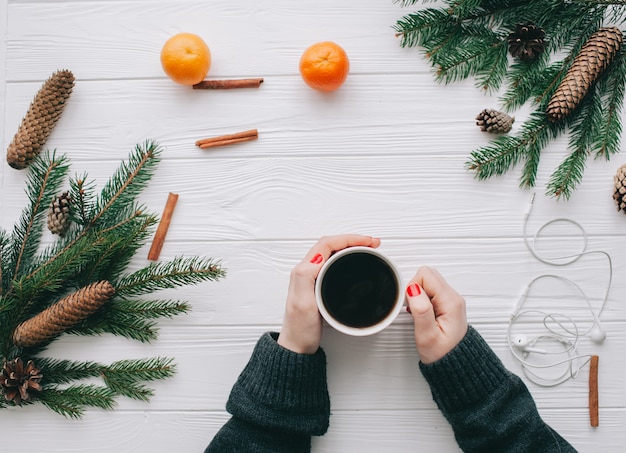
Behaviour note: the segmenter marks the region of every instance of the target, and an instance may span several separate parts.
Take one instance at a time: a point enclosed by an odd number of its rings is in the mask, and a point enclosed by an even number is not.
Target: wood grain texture
[[[34,423],[38,426],[39,434],[28,441],[30,448],[48,453],[65,453],[69,451],[87,451],[97,453],[132,453],[138,451],[182,451],[181,444],[190,452],[202,452],[209,440],[229,417],[226,412],[190,411],[153,412],[149,413],[120,411],[116,413],[106,413],[90,411],[82,422],[68,421],[59,425],[54,425],[54,416],[46,413],[26,414],[22,411],[11,414],[12,418],[24,424]],[[349,453],[358,453],[364,451],[391,451],[401,453],[411,453],[424,450],[424,446],[436,446],[439,453],[456,453],[460,451],[454,441],[448,424],[438,411],[434,410],[389,411],[338,411],[332,415],[330,429],[326,436],[313,440],[313,452],[335,453],[339,451]],[[576,425],[586,422],[587,414],[582,410],[563,411],[559,410],[542,410],[542,417],[558,430],[581,452],[595,452],[597,439],[601,438],[608,451],[620,451],[622,444],[623,422],[626,412],[621,409],[610,413],[598,432],[591,435],[591,429],[571,429]],[[85,444],[86,437],[90,440],[88,451]]]
[[[156,394],[150,404],[120,400],[117,412],[89,411],[82,421],[69,421],[38,406],[2,411],[3,450],[61,452],[201,451],[229,416],[223,409],[231,387],[263,331],[280,329],[290,270],[321,235],[356,232],[382,237],[381,250],[395,262],[407,282],[420,265],[434,265],[467,300],[468,317],[511,371],[521,373],[506,345],[506,326],[523,287],[540,273],[559,273],[581,284],[597,310],[607,281],[606,262],[598,256],[585,257],[569,267],[556,269],[536,261],[524,246],[521,220],[531,192],[518,189],[520,167],[502,177],[479,183],[464,167],[470,152],[492,139],[475,125],[474,116],[485,107],[496,107],[497,98],[483,95],[470,81],[444,86],[435,83],[431,68],[417,49],[401,49],[391,25],[410,10],[390,1],[364,0],[357,4],[332,0],[179,1],[0,0],[0,141],[7,147],[40,84],[56,69],[69,68],[77,77],[75,90],[46,146],[70,157],[73,173],[86,173],[101,186],[136,144],[153,138],[163,145],[162,163],[141,201],[159,215],[169,192],[181,194],[159,259],[194,254],[219,259],[229,273],[224,280],[162,293],[159,297],[188,300],[194,309],[187,315],[162,322],[160,339],[149,345],[107,336],[95,338],[64,336],[48,350],[52,357],[106,361],[161,355],[175,358],[179,369],[173,379],[155,383]],[[388,330],[369,338],[350,338],[324,327],[323,345],[328,355],[332,415],[330,432],[313,443],[313,452],[458,452],[450,428],[439,412],[419,371],[410,319],[403,312]],[[545,222],[562,216],[581,222],[589,236],[588,250],[607,250],[614,256],[614,285],[601,319],[609,335],[601,347],[584,339],[580,353],[602,355],[602,423],[596,430],[589,427],[587,366],[578,378],[550,390],[527,382],[542,416],[582,453],[623,449],[626,397],[623,380],[626,369],[626,279],[626,216],[617,213],[611,196],[615,171],[625,160],[620,154],[609,162],[589,160],[582,184],[567,203],[542,196],[551,173],[567,154],[568,137],[561,137],[544,149],[537,179],[537,199],[527,228],[531,235]],[[264,77],[264,83],[256,90],[194,90],[174,84],[161,71],[158,55],[166,38],[179,31],[198,32],[214,53],[210,79]],[[308,89],[299,76],[297,63],[304,48],[321,39],[340,42],[351,58],[351,72],[344,87],[328,96]],[[548,281],[532,290],[526,306],[566,312],[586,327],[591,320],[582,300],[570,287]],[[11,229],[26,202],[24,187],[27,174],[10,168],[0,164],[0,226]],[[548,254],[569,254],[580,249],[579,231],[563,225],[549,229],[537,245]],[[230,147],[200,150],[194,144],[197,139],[257,128],[260,139]],[[131,262],[130,271],[147,264],[148,242]],[[538,333],[539,320],[527,320],[515,328],[527,334]],[[530,110],[518,110],[512,134],[518,130]]]

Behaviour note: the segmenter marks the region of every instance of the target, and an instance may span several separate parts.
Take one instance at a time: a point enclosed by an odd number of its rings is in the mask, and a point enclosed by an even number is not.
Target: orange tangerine
[[[161,65],[166,74],[175,82],[184,85],[193,85],[202,81],[206,76],[209,70],[211,63],[211,54],[209,48],[202,38],[197,35],[190,33],[179,33],[169,38],[164,44],[160,54]]]
[[[350,64],[347,54],[342,47],[333,42],[327,41],[314,44],[307,48],[302,55],[300,60],[299,67],[300,73],[305,83],[316,90],[328,92],[338,89],[345,81],[349,72]]]

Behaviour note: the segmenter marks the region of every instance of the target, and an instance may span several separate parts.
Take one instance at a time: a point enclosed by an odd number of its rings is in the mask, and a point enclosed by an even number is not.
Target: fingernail
[[[420,295],[421,294],[421,290],[419,286],[419,285],[414,283],[408,286],[406,291],[408,296],[411,297],[415,297]]]
[[[323,257],[321,254],[317,254],[311,259],[311,263],[315,264],[319,264],[323,261]]]
[[[410,306],[407,305],[406,308],[406,312],[410,314],[412,314],[410,307]]]

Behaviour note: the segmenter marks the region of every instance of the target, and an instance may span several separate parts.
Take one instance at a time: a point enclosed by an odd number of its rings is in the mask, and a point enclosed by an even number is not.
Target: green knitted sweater
[[[204,453],[221,453],[310,452],[311,436],[324,434],[328,428],[330,413],[330,404],[326,380],[326,356],[321,348],[313,355],[301,355],[283,348],[276,343],[278,333],[266,333],[259,340],[249,362],[239,377],[231,392],[227,405],[232,418],[220,429]],[[446,356],[433,364],[425,365],[420,362],[420,369],[430,386],[434,400],[452,426],[459,446],[466,452],[512,453],[519,452],[575,452],[574,448],[541,420],[531,395],[521,380],[507,370],[476,330],[470,326],[464,339]]]

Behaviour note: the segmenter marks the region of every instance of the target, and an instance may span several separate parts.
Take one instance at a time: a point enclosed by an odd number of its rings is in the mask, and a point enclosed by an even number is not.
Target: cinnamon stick
[[[263,78],[251,78],[249,79],[238,79],[216,80],[206,80],[202,81],[197,84],[193,85],[193,89],[226,89],[249,88],[258,88],[263,82]]]
[[[590,362],[589,391],[589,405],[590,423],[592,427],[599,427],[599,408],[598,369],[599,355],[592,355]]]
[[[255,129],[249,130],[232,134],[223,135],[217,137],[207,138],[196,141],[195,145],[203,149],[219,146],[229,145],[231,144],[254,140],[258,139],[258,131]]]
[[[159,224],[150,249],[148,255],[148,259],[153,261],[158,259],[165,240],[165,239],[179,195],[170,192]]]

